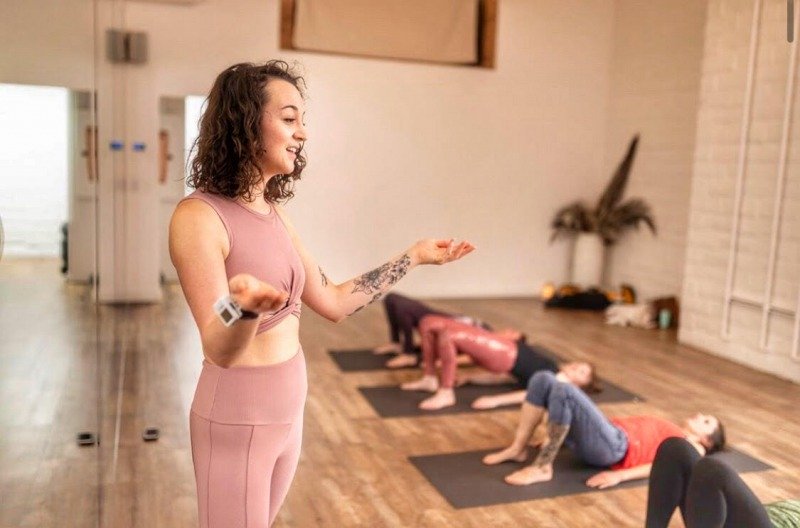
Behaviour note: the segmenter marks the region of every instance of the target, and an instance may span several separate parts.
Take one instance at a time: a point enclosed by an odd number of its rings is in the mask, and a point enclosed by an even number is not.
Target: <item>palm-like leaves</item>
[[[551,224],[553,231],[550,241],[551,242],[560,236],[566,235],[577,232],[589,231],[591,226],[591,212],[583,202],[576,201],[560,209],[556,214]]]
[[[639,138],[638,134],[632,139],[625,157],[617,168],[611,180],[598,201],[596,208],[596,213],[598,218],[602,218],[609,214],[621,200],[628,182],[630,172],[637,149]]]
[[[644,223],[656,234],[656,226],[650,206],[640,198],[633,198],[619,205],[624,193],[638,145],[639,136],[637,134],[631,141],[626,154],[593,210],[584,203],[579,201],[571,203],[557,211],[551,223],[553,230],[551,241],[562,236],[568,236],[581,232],[597,232],[608,246],[615,243],[623,233]]]
[[[610,211],[598,225],[598,232],[608,246],[616,242],[624,232],[633,228],[638,229],[640,223],[646,224],[655,235],[657,232],[651,209],[649,205],[641,199],[635,198],[629,200]]]

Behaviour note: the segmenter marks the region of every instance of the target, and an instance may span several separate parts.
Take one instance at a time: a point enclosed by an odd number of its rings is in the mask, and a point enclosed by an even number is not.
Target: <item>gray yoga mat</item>
[[[520,386],[515,384],[483,386],[471,384],[455,388],[457,401],[456,405],[435,411],[424,411],[418,408],[420,402],[432,394],[420,391],[405,391],[396,386],[358,387],[361,393],[380,416],[386,418],[395,417],[426,416],[486,411],[472,409],[470,406],[473,400],[481,396],[490,395],[513,391],[521,390]],[[601,380],[602,392],[589,395],[597,403],[614,403],[634,401],[643,401],[639,396],[611,383]],[[500,409],[516,408],[516,404],[495,408]]]
[[[492,451],[477,451],[449,454],[409,457],[411,462],[452,506],[457,509],[502,504],[592,492],[605,491],[647,485],[647,479],[626,482],[606,490],[598,490],[585,485],[585,480],[604,469],[587,466],[576,459],[568,449],[562,449],[555,462],[553,481],[525,486],[514,486],[506,484],[503,479],[508,474],[525,465],[521,463],[509,462],[493,466],[484,465],[481,460],[484,455]],[[709,456],[722,459],[739,473],[768,470],[773,467],[739,451],[731,449]],[[527,464],[534,457],[531,453]]]
[[[396,369],[388,369],[384,364],[396,354],[375,355],[371,349],[357,349],[355,350],[330,350],[329,354],[338,367],[343,372],[369,371],[384,370],[395,370],[414,369],[419,368],[416,366],[404,367]]]

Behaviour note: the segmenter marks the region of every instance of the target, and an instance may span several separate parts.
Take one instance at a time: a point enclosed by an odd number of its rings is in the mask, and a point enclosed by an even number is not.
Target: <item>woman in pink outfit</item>
[[[300,302],[332,321],[339,321],[378,299],[416,265],[443,264],[460,258],[475,249],[467,241],[456,244],[451,240],[423,239],[372,271],[338,285],[330,281],[304,246],[279,204],[293,197],[292,187],[305,166],[303,151],[305,140],[303,81],[283,61],[270,61],[264,64],[237,64],[226,69],[217,78],[208,97],[189,177],[194,192],[178,204],[170,224],[170,253],[184,293],[200,333],[204,359],[190,414],[192,452],[197,486],[200,526],[204,528],[266,528],[272,524],[288,491],[300,453],[306,386],[305,358],[298,339]]]

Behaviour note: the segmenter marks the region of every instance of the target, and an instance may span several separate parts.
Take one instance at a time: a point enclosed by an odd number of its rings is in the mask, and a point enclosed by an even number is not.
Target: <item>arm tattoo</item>
[[[319,271],[321,276],[321,280],[322,284],[324,287],[328,285],[328,279],[324,273],[321,267],[319,267]]]
[[[382,293],[378,293],[367,303],[359,307],[348,315],[349,316],[354,314],[360,311],[368,305],[374,302],[382,297]]]
[[[393,285],[403,277],[408,271],[411,261],[409,255],[404,255],[395,261],[387,263],[371,271],[366,273],[354,280],[354,288],[352,293],[361,292],[371,295]]]
[[[570,429],[570,425],[564,425],[551,422],[548,425],[548,442],[539,452],[533,464],[534,466],[539,467],[549,465],[553,462]]]

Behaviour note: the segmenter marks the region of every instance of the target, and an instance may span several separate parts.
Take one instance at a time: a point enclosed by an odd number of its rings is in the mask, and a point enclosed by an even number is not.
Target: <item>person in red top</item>
[[[724,427],[717,417],[700,413],[686,419],[681,427],[656,416],[637,416],[608,419],[585,394],[574,386],[560,381],[550,372],[538,372],[530,380],[515,436],[510,447],[485,456],[483,460],[485,464],[492,465],[511,460],[522,462],[527,458],[527,446],[544,417],[548,412],[547,433],[535,442],[541,448],[533,463],[506,476],[505,482],[515,485],[527,485],[551,480],[553,476],[553,462],[562,444],[567,446],[584,462],[593,466],[610,468],[589,478],[585,483],[590,487],[607,488],[628,480],[647,478],[658,448],[662,441],[670,437],[686,438],[702,456],[723,448],[725,441]]]

